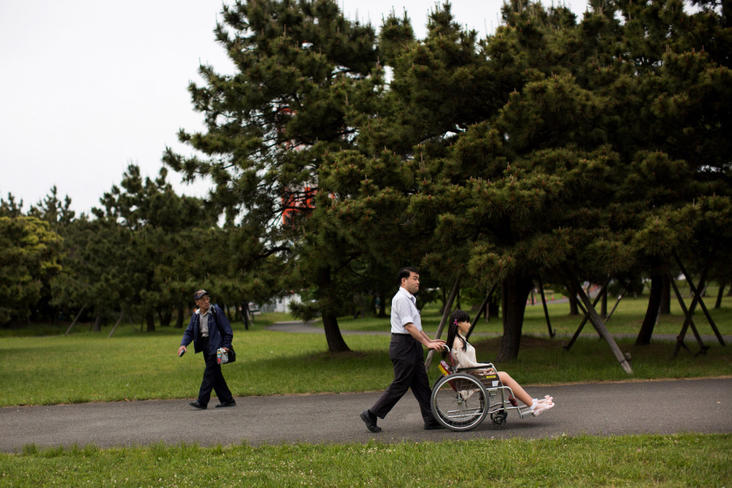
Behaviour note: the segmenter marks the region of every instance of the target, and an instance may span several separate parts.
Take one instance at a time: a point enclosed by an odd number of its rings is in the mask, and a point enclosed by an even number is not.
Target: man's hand
[[[180,358],[187,350],[186,346],[181,345],[178,350],[177,356],[178,355]]]
[[[427,345],[428,348],[437,351],[442,351],[445,347],[445,341],[440,339],[435,339],[437,340],[431,340]]]

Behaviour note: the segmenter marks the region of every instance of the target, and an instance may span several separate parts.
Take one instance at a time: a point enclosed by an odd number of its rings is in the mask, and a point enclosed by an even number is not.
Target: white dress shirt
[[[396,334],[408,334],[410,333],[403,327],[411,322],[418,330],[422,331],[421,318],[420,313],[416,306],[416,298],[404,288],[400,287],[398,291],[394,296],[392,300],[391,311],[391,333]]]

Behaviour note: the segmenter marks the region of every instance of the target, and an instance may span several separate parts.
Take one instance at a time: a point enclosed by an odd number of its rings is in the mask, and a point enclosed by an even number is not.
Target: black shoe
[[[443,425],[436,421],[428,423],[424,423],[424,430],[434,430],[443,429],[444,427]]]
[[[234,407],[236,404],[235,400],[232,399],[231,401],[227,402],[222,402],[216,405],[215,408],[221,408],[230,407]]]
[[[207,405],[204,405],[199,402],[200,401],[196,401],[194,402],[190,402],[189,405],[197,409],[198,409],[202,410],[207,409]]]
[[[360,417],[365,424],[367,428],[370,432],[377,433],[383,429],[377,426],[377,417],[368,410],[364,410],[360,415]]]

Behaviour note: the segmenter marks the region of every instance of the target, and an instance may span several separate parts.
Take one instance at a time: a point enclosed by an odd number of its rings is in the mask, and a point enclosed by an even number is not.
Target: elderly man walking
[[[236,403],[227,385],[222,373],[221,366],[217,360],[217,352],[218,348],[230,349],[233,336],[233,332],[227,317],[221,308],[215,304],[211,304],[209,294],[204,290],[197,290],[193,296],[195,303],[198,308],[193,314],[185,331],[177,355],[182,356],[186,351],[189,344],[193,341],[196,354],[202,351],[205,363],[205,369],[197,400],[189,404],[193,407],[199,409],[206,409],[209,401],[212,389],[215,391],[220,403],[215,407],[234,407]]]
[[[382,430],[377,424],[377,418],[383,419],[410,387],[417,400],[424,422],[424,428],[428,430],[442,427],[432,415],[430,404],[431,390],[425,368],[422,346],[438,351],[443,349],[445,344],[444,340],[431,340],[422,329],[420,312],[417,308],[415,295],[419,289],[419,274],[415,268],[407,267],[400,270],[398,275],[400,287],[392,300],[391,313],[391,339],[389,351],[394,371],[394,380],[387,389],[372,407],[362,412],[360,416],[369,431],[376,433]]]

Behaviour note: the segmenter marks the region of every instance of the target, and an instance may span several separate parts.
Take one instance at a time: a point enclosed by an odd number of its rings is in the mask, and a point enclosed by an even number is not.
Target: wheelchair
[[[434,416],[445,428],[455,431],[468,431],[481,424],[488,415],[495,425],[505,425],[509,411],[515,410],[521,418],[532,415],[530,407],[519,405],[510,387],[503,385],[492,363],[472,368],[456,368],[448,351],[448,361],[442,360],[438,366],[443,376],[436,381],[431,394],[431,408]]]

